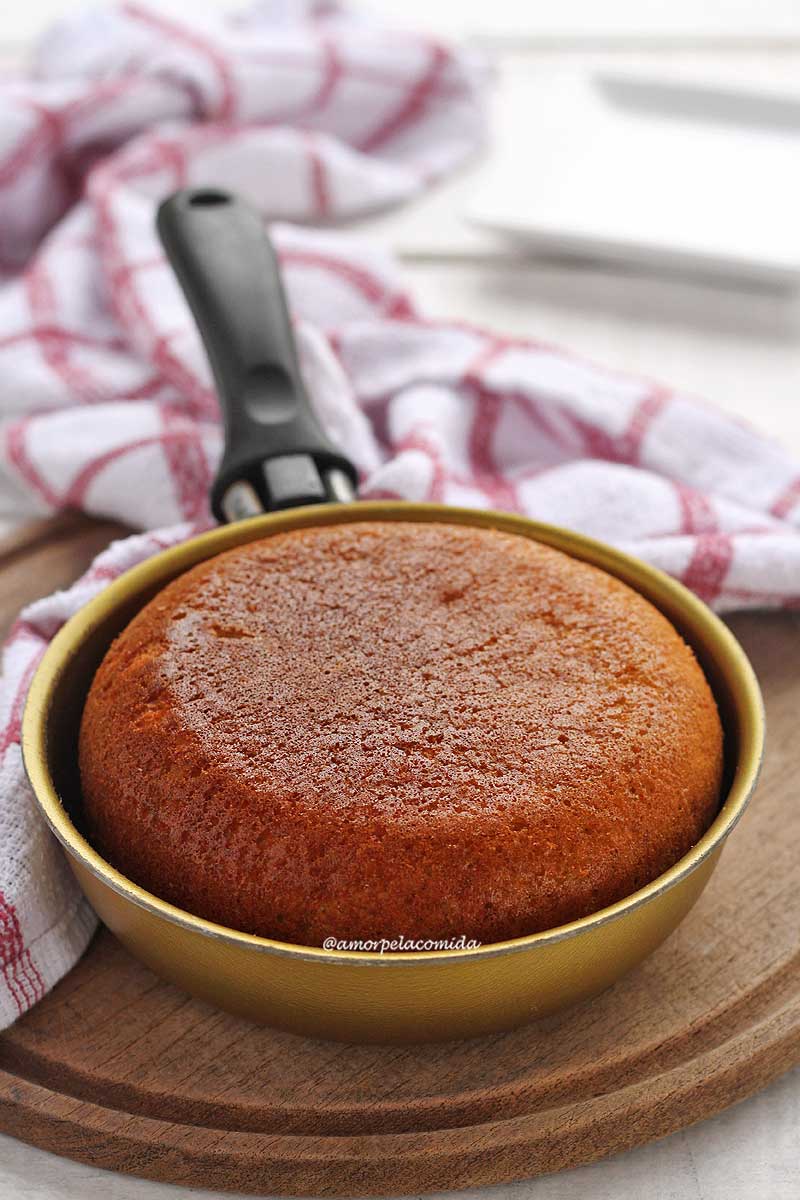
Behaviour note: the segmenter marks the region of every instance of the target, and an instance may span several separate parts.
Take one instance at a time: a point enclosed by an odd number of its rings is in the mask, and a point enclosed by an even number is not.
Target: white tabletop
[[[559,342],[603,363],[637,371],[688,389],[753,422],[800,453],[800,295],[629,272],[595,264],[546,263],[521,257],[500,241],[469,228],[460,218],[491,161],[470,168],[407,210],[371,221],[368,226],[402,256],[412,288],[431,314],[469,319],[501,330]],[[800,6],[796,0],[618,0],[561,0],[551,5],[522,0],[373,0],[372,6],[410,24],[426,24],[441,33],[472,38],[490,47],[500,65],[494,116],[499,127],[513,116],[512,105],[545,103],[549,84],[569,73],[594,69],[645,68],[658,75],[680,73],[721,82],[800,86]],[[751,1197],[795,1200],[800,1172],[800,1068],[751,1099],[707,1122],[635,1151],[557,1176],[464,1194],[489,1200],[639,1200],[738,1200]],[[24,1200],[164,1200],[190,1194],[186,1190],[89,1169],[0,1136],[0,1196]],[[69,0],[26,0],[26,4],[4,5],[0,23],[0,46],[18,52],[48,21],[74,7]],[[194,1191],[198,1197],[221,1196],[218,1192]]]

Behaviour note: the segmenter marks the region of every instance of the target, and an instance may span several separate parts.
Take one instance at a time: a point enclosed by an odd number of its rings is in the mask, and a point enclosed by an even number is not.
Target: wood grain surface
[[[474,1041],[422,1047],[355,1047],[303,1039],[250,1025],[189,998],[136,964],[106,931],[99,934],[80,963],[44,1001],[0,1037],[0,1130],[80,1161],[176,1183],[247,1192],[349,1196],[426,1191],[522,1178],[589,1161],[660,1136],[733,1104],[800,1060],[800,893],[794,878],[800,848],[800,815],[796,802],[800,747],[796,733],[800,686],[800,615],[785,613],[741,615],[730,621],[762,679],[768,714],[768,751],[762,783],[702,899],[674,936],[644,965],[597,1000],[512,1033]],[[118,528],[67,515],[29,528],[0,550],[3,585],[0,621],[7,624],[23,601],[69,582]]]

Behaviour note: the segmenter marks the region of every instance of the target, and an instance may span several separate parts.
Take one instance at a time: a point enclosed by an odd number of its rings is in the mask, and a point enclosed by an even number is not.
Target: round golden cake
[[[175,905],[229,927],[289,942],[320,946],[326,938],[499,941],[558,926],[620,899],[656,877],[691,848],[716,814],[722,771],[722,729],[712,693],[691,650],[656,607],[607,573],[521,536],[447,523],[362,522],[284,532],[221,554],[180,576],[148,603],[112,645],[94,678],[82,716],[79,765],[90,835],[100,851],[126,876]]]

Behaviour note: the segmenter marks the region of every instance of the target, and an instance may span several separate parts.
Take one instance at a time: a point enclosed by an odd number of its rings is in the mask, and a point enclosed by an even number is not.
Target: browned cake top
[[[97,673],[85,709],[81,734],[81,765],[88,815],[99,846],[121,870],[159,895],[224,925],[315,945],[325,937],[472,937],[486,942],[551,927],[618,899],[663,871],[695,842],[714,814],[721,774],[721,728],[712,695],[694,656],[665,618],[642,597],[606,573],[520,536],[457,525],[365,522],[287,532],[222,554],[186,573],[162,591],[117,639]]]

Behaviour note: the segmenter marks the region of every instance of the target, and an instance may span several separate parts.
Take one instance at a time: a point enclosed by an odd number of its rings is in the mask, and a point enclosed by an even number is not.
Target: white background
[[[370,7],[403,22],[449,34],[486,36],[500,39],[521,38],[528,42],[574,39],[585,41],[640,40],[651,45],[655,39],[668,38],[690,43],[702,38],[731,42],[745,38],[800,37],[800,7],[795,0],[603,0],[413,0],[372,0]],[[1,36],[7,42],[28,42],[46,23],[82,6],[71,0],[8,0],[3,4]],[[202,0],[174,0],[170,7],[192,11]],[[205,0],[219,8],[243,7],[232,0]]]
[[[469,230],[458,220],[489,164],[472,168],[405,212],[370,223],[403,258],[412,286],[433,314],[467,318],[512,333],[529,334],[565,344],[595,359],[687,387],[779,437],[800,455],[800,299],[795,295],[636,274],[595,265],[524,261],[500,243]],[[483,43],[496,54],[499,72],[493,115],[499,127],[518,116],[519,104],[538,104],[554,80],[597,67],[646,67],[659,74],[688,71],[709,79],[800,88],[800,0],[374,0],[372,6],[403,22]],[[559,1176],[464,1195],[492,1200],[726,1200],[795,1200],[800,1194],[800,1070],[789,1073],[762,1094],[705,1123],[637,1151]],[[178,1200],[189,1192],[77,1166],[0,1135],[0,1196],[24,1200]],[[0,50],[17,57],[47,22],[78,7],[63,0],[7,0],[0,8]],[[170,7],[196,12],[197,1],[173,2]]]

